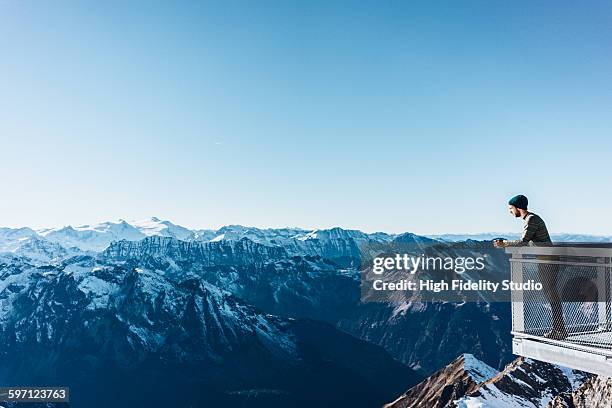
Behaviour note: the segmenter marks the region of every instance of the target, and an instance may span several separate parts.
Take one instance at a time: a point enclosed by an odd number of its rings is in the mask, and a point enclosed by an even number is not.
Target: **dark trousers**
[[[563,315],[562,304],[559,296],[557,287],[558,283],[559,265],[550,263],[540,263],[538,266],[538,274],[543,287],[544,293],[551,306],[552,318],[552,330],[565,331],[565,327]]]

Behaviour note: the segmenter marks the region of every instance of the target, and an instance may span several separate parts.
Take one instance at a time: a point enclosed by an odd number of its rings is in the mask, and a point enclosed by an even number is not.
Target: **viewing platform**
[[[510,254],[511,272],[512,281],[520,283],[533,279],[543,283],[544,289],[536,292],[520,291],[512,293],[512,345],[514,354],[593,373],[612,377],[612,293],[610,284],[612,269],[612,245],[571,244],[568,245],[507,247],[506,252]]]

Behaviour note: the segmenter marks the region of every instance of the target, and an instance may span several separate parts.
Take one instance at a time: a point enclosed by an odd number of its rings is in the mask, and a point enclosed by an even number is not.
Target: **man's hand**
[[[498,239],[493,241],[493,246],[496,248],[504,248],[506,246],[506,242],[504,240]]]

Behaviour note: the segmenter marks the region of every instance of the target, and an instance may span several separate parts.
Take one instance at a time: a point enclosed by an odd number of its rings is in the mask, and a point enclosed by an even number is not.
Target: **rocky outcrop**
[[[449,364],[409,390],[395,400],[387,404],[384,408],[469,408],[473,407],[488,408],[545,408],[553,398],[558,397],[560,404],[565,403],[567,396],[579,388],[590,377],[584,373],[538,361],[522,358],[516,359],[499,372],[479,361],[469,354],[464,354]],[[575,407],[572,405],[553,405],[548,408]],[[581,405],[580,407],[590,407],[590,405]]]
[[[384,408],[417,408],[422,407],[435,408],[452,407],[455,401],[475,390],[481,382],[486,380],[497,374],[496,370],[474,358],[471,354],[463,354],[448,365],[409,390],[394,401],[384,406]]]
[[[592,377],[587,380],[577,389],[570,393],[564,393],[557,396],[548,404],[547,408],[612,408],[612,378],[606,377]]]
[[[475,406],[502,408],[507,407],[544,408],[553,397],[566,392],[570,392],[582,384],[589,376],[585,373],[535,360],[527,359],[522,357],[517,359],[504,368],[499,374],[482,383],[474,390],[456,402],[457,407],[464,408]]]
[[[176,263],[184,262],[197,263],[203,266],[241,265],[260,265],[266,262],[287,258],[288,254],[284,248],[261,245],[245,238],[238,241],[222,241],[205,243],[194,241],[183,241],[168,237],[152,236],[139,241],[124,240],[112,243],[106,250],[101,253],[101,259],[124,260],[134,259],[140,261],[153,259],[162,260],[166,259]]]

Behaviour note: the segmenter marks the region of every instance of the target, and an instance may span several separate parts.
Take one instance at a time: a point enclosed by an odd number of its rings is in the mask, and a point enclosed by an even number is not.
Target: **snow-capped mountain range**
[[[135,267],[131,263],[115,262],[112,257],[73,256],[57,265],[34,266],[24,258],[14,257],[9,264],[0,262],[0,340],[3,345],[0,355],[0,383],[15,385],[37,383],[69,384],[74,393],[74,407],[104,407],[169,406],[185,408],[195,406],[248,406],[252,407],[287,406],[301,407],[320,406],[316,401],[330,401],[329,407],[349,401],[351,406],[368,407],[401,390],[403,383],[416,383],[419,378],[411,369],[395,360],[380,347],[353,337],[324,322],[269,314],[202,278],[186,275],[177,280],[158,269]],[[174,238],[150,237],[152,241],[165,241],[190,245]],[[161,393],[150,393],[152,389],[168,390]]]
[[[576,389],[567,372],[525,361],[497,374],[511,360],[510,309],[504,304],[480,302],[399,302],[361,303],[358,263],[363,248],[414,246],[418,250],[435,250],[441,241],[448,252],[457,246],[469,252],[477,239],[512,235],[426,237],[407,232],[402,234],[370,233],[339,228],[312,230],[296,228],[263,229],[233,225],[214,230],[194,230],[155,218],[133,222],[123,221],[39,230],[27,228],[0,228],[0,339],[5,347],[0,356],[0,383],[29,381],[33,375],[58,384],[68,377],[70,383],[94,395],[104,388],[115,389],[127,383],[134,387],[134,395],[146,394],[146,389],[168,386],[162,381],[176,381],[173,399],[185,394],[186,401],[162,401],[177,407],[197,406],[204,386],[210,402],[258,406],[381,406],[428,375],[427,386],[415,387],[391,404],[402,407],[414,400],[456,404],[436,406],[487,406],[486,401],[502,402],[510,395],[522,395],[526,408],[546,403],[561,392],[569,398]],[[506,257],[488,245],[499,256],[490,258],[497,268],[507,268]],[[83,406],[115,406],[112,402],[93,399]],[[431,374],[462,353],[466,353],[439,375]],[[103,373],[100,385],[86,382],[94,373]],[[544,389],[535,383],[549,374],[550,380]],[[527,378],[522,373],[526,370],[538,374]],[[448,388],[447,380],[460,385]],[[137,406],[126,400],[124,406]]]
[[[170,237],[183,241],[214,242],[221,241],[235,241],[246,238],[254,242],[272,246],[281,246],[294,247],[297,251],[308,247],[308,242],[314,240],[336,241],[344,239],[359,241],[369,240],[385,242],[390,240],[397,235],[381,233],[367,234],[360,231],[335,228],[324,230],[310,230],[295,228],[264,229],[234,225],[225,226],[217,230],[207,230],[189,229],[171,222],[152,217],[148,219],[130,222],[123,220],[105,222],[93,225],[71,226],[35,230],[27,227],[19,228],[0,228],[0,252],[14,252],[26,242],[33,239],[43,240],[60,245],[65,248],[76,248],[82,251],[100,252],[107,248],[111,242],[124,240],[129,241],[136,241],[152,236]]]
[[[229,225],[216,231],[187,231],[167,221],[152,219],[145,222],[130,223],[123,221],[92,226],[70,227],[40,231],[26,230],[4,230],[4,245],[14,250],[0,255],[0,264],[12,265],[22,261],[36,267],[63,266],[73,258],[88,257],[103,263],[118,263],[129,267],[155,271],[176,282],[190,278],[201,279],[228,290],[253,305],[272,314],[321,320],[336,325],[357,338],[366,339],[386,348],[394,357],[420,372],[428,373],[456,356],[456,346],[445,341],[434,347],[429,347],[414,336],[414,327],[431,321],[419,328],[427,331],[436,330],[440,339],[446,338],[452,331],[440,333],[433,323],[440,318],[461,325],[463,313],[482,315],[486,324],[463,339],[466,350],[482,346],[487,362],[497,365],[508,360],[508,343],[499,339],[506,327],[497,323],[506,321],[505,315],[495,310],[474,308],[472,302],[461,308],[434,305],[425,311],[415,307],[396,314],[394,305],[381,304],[374,307],[360,304],[359,273],[360,245],[391,242],[403,245],[415,244],[419,247],[440,242],[410,233],[392,235],[383,233],[367,234],[359,231],[336,228],[312,231],[294,228],[280,229],[261,229]],[[388,316],[391,326],[377,324],[383,316]],[[501,320],[491,320],[485,316],[502,316]]]
[[[451,234],[428,236],[421,236],[410,233],[396,234],[388,234],[383,232],[369,233],[339,228],[309,230],[298,228],[285,228],[265,229],[235,225],[228,225],[217,230],[191,229],[155,217],[143,220],[129,221],[122,220],[105,222],[92,225],[68,226],[35,230],[27,227],[17,228],[0,228],[0,253],[16,253],[23,256],[31,255],[32,259],[49,260],[79,251],[90,252],[102,252],[114,241],[138,241],[151,236],[169,237],[184,241],[210,242],[225,241],[236,241],[246,238],[256,243],[271,246],[282,246],[290,253],[320,255],[334,250],[340,253],[349,253],[355,249],[350,247],[354,243],[359,244],[365,242],[426,242],[432,239],[443,242],[452,242],[470,240],[489,240],[500,236],[512,239],[519,238],[517,233]],[[561,242],[612,242],[612,236],[600,236],[573,234],[553,234],[553,240]]]

